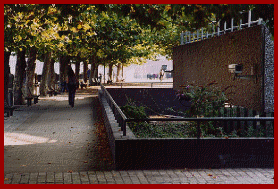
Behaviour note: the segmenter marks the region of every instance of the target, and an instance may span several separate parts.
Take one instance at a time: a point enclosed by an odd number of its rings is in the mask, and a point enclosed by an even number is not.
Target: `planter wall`
[[[180,168],[215,168],[264,167],[274,167],[274,138],[232,138],[228,139],[220,138],[210,138],[200,139],[190,138],[148,139],[136,138],[127,126],[127,136],[123,136],[119,126],[115,119],[111,109],[99,90],[99,98],[103,109],[105,124],[109,137],[109,141],[113,156],[116,170],[139,169],[157,169]]]
[[[118,105],[119,106],[123,106],[127,104],[127,98],[132,99],[135,103],[135,104],[139,106],[144,105],[142,106],[147,106],[149,107],[145,109],[148,115],[153,115],[158,113],[167,115],[169,114],[173,114],[173,112],[168,109],[170,107],[174,109],[172,110],[178,111],[180,111],[178,110],[184,111],[189,108],[190,104],[190,102],[186,103],[186,101],[183,106],[176,98],[176,91],[171,88],[116,88],[107,88],[107,91],[110,93],[114,100]]]

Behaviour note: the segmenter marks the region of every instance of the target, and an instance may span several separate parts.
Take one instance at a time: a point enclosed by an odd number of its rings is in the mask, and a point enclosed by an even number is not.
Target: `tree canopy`
[[[16,83],[15,90],[18,91],[19,102],[21,101],[24,73],[27,77],[26,81],[28,87],[32,87],[36,58],[44,62],[43,75],[40,91],[43,95],[52,88],[55,75],[53,63],[59,61],[60,63],[60,79],[61,83],[65,79],[66,67],[70,62],[75,62],[78,69],[82,60],[84,64],[84,80],[87,80],[86,71],[88,63],[92,66],[90,77],[94,74],[94,78],[98,73],[98,65],[109,65],[109,74],[111,78],[113,65],[117,65],[118,68],[117,75],[121,67],[133,63],[140,64],[146,61],[146,59],[155,59],[157,55],[163,55],[170,59],[172,58],[172,49],[180,44],[180,36],[181,32],[186,30],[193,31],[202,27],[206,28],[209,24],[228,21],[233,17],[235,24],[238,24],[240,19],[251,9],[255,18],[262,18],[274,38],[274,4],[4,4],[4,44],[5,82],[8,77],[8,63],[11,52],[17,52],[17,56],[16,75],[15,79]],[[27,63],[24,59],[28,57]],[[5,91],[5,100],[7,95]]]
[[[51,50],[57,54],[66,54],[73,57],[79,56],[83,58],[89,56],[93,56],[100,60],[106,59],[110,62],[126,61],[139,57],[149,57],[156,54],[161,53],[170,57],[172,47],[178,45],[180,32],[186,30],[193,30],[204,27],[213,21],[228,20],[233,17],[237,23],[240,18],[242,13],[251,9],[256,16],[264,19],[273,36],[274,34],[274,5],[258,4],[253,5],[245,4],[242,5],[238,4],[98,4],[94,5],[82,4],[4,4],[4,30],[5,42],[4,40],[5,51],[13,51],[17,49],[29,48],[34,46],[42,52]]]

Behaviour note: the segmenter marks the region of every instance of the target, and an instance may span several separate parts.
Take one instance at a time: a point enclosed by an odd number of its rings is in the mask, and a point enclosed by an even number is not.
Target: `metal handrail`
[[[104,95],[108,101],[108,103],[110,106],[114,114],[117,113],[114,111],[117,111],[121,117],[122,118],[122,122],[121,120],[116,120],[118,121],[123,132],[123,136],[126,136],[126,122],[128,119],[117,104],[116,103],[110,94],[107,90],[103,85],[104,84],[100,84],[101,88],[101,91],[102,89]],[[111,106],[112,104],[113,106],[112,108]]]
[[[162,82],[156,81],[158,82],[120,82],[121,86],[122,89],[124,83],[125,84],[151,84],[151,89],[153,86],[153,84],[173,84],[173,81],[164,82],[160,81]]]
[[[128,119],[128,122],[133,122],[150,121],[274,121],[274,117],[200,117],[198,118],[157,118],[139,119],[131,119],[133,118]]]
[[[157,118],[139,119],[133,119],[131,118],[126,120],[126,124],[128,122],[135,122],[152,121],[196,121],[197,123],[197,139],[200,139],[201,135],[200,122],[207,121],[274,121],[274,117],[201,117],[199,118]],[[126,125],[123,126],[126,127]]]
[[[120,125],[123,132],[123,136],[126,136],[126,124],[129,122],[141,122],[148,121],[146,122],[153,121],[196,121],[197,123],[197,138],[199,139],[201,135],[200,124],[200,122],[207,121],[274,121],[274,117],[208,117],[188,118],[153,118],[141,119],[127,118],[120,108],[116,103],[110,94],[102,84],[101,85],[101,89],[102,89],[104,93],[108,98],[107,100],[111,102],[123,120],[121,123],[118,119]],[[115,112],[114,108],[110,107],[113,111],[114,114]],[[110,103],[109,104],[111,107]]]

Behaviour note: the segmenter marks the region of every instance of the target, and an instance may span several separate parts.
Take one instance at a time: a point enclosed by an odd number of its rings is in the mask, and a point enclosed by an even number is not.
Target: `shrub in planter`
[[[121,109],[125,115],[129,118],[140,119],[144,119],[148,118],[148,117],[145,111],[145,107],[141,106],[137,106],[131,99],[127,99],[128,101],[128,103],[124,106],[121,107]]]
[[[192,117],[212,117],[217,116],[219,112],[218,113],[219,108],[224,107],[224,104],[227,99],[224,92],[227,88],[224,91],[220,90],[216,87],[213,85],[218,84],[214,81],[204,86],[180,86],[182,87],[182,91],[178,91],[177,98],[180,100],[188,100],[191,102],[191,106],[189,110],[189,115]]]

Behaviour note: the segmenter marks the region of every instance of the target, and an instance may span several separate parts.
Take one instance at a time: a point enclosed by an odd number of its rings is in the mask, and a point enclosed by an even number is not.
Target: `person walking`
[[[77,80],[75,76],[74,72],[71,67],[72,66],[68,66],[67,75],[67,84],[68,88],[69,100],[69,106],[70,104],[73,108],[74,106],[74,102],[75,94],[77,87]]]

